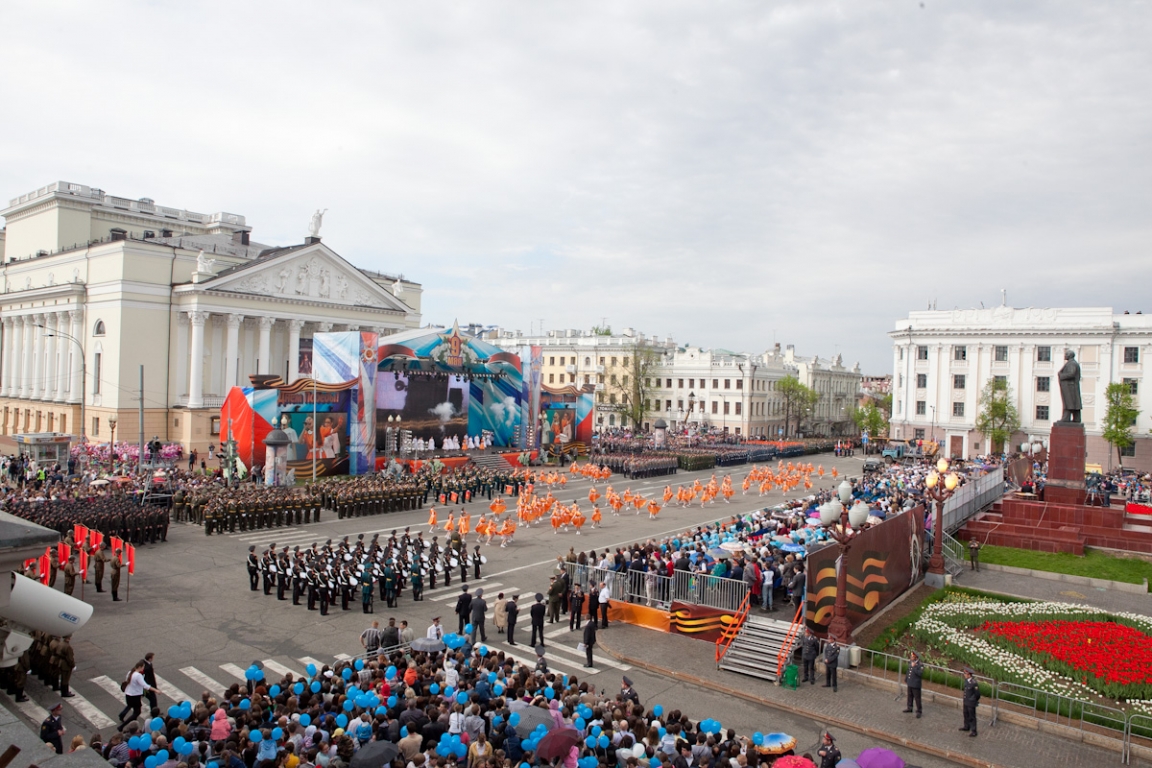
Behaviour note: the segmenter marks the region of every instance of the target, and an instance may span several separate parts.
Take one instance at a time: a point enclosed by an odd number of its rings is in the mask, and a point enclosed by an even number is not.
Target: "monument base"
[[[1051,503],[1061,504],[1084,505],[1086,500],[1086,490],[1083,488],[1065,487],[1062,485],[1056,485],[1049,483],[1043,490],[1043,501]]]
[[[1058,421],[1053,424],[1049,439],[1047,482],[1044,491],[1044,500],[1049,502],[1083,504],[1086,495],[1085,483],[1086,439],[1083,423]]]

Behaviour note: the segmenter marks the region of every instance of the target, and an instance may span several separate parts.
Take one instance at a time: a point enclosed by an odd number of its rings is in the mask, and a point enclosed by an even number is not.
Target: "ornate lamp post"
[[[114,473],[115,461],[115,432],[117,424],[117,419],[110,419],[108,423],[111,431],[110,448],[109,473],[110,474]]]
[[[852,627],[847,615],[847,558],[852,544],[863,528],[870,514],[869,505],[862,500],[858,500],[850,507],[844,506],[852,500],[852,485],[845,479],[836,490],[838,497],[820,507],[820,520],[828,534],[839,546],[840,564],[837,575],[837,587],[833,618],[828,627],[828,637],[845,646],[853,644]]]
[[[951,497],[959,483],[959,477],[954,473],[943,474],[948,471],[949,463],[946,458],[941,458],[937,463],[936,468],[925,479],[925,496],[936,503],[936,511],[933,534],[933,552],[930,559],[926,583],[938,588],[946,585],[949,580],[946,573],[943,552],[943,518],[945,502]]]

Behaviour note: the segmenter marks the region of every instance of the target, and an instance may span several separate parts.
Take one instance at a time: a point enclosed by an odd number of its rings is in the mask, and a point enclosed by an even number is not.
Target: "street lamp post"
[[[852,626],[847,616],[847,558],[852,545],[866,523],[870,513],[868,503],[858,499],[850,508],[846,505],[852,500],[852,485],[845,479],[837,489],[837,497],[819,508],[821,522],[829,536],[839,546],[840,564],[837,574],[837,583],[833,617],[828,627],[828,638],[846,646],[853,644]]]
[[[80,356],[81,366],[81,390],[79,394],[80,400],[80,432],[81,444],[86,443],[86,413],[85,409],[86,361],[83,346],[77,338],[66,332],[58,330],[52,333],[45,333],[44,337],[57,337],[65,339],[76,345]],[[40,325],[36,327],[47,330],[46,326]]]
[[[935,443],[935,405],[929,405],[931,412],[931,441]]]
[[[925,479],[925,496],[935,502],[936,511],[933,534],[933,550],[925,580],[928,585],[939,588],[947,585],[949,579],[946,572],[943,551],[943,534],[944,525],[943,518],[945,502],[951,497],[959,483],[959,477],[954,473],[943,474],[948,471],[949,463],[946,458],[941,458],[937,463],[936,468]]]
[[[109,425],[111,434],[110,445],[109,473],[112,474],[114,472],[115,450],[115,432],[118,420],[114,419],[109,419]]]

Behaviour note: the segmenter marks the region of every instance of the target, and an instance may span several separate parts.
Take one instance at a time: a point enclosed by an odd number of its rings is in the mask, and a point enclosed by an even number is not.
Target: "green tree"
[[[854,409],[851,414],[853,422],[861,433],[867,432],[870,442],[874,442],[882,435],[888,434],[888,420],[883,410],[870,400],[862,407]]]
[[[781,395],[784,405],[785,429],[785,438],[791,434],[791,418],[796,417],[796,432],[800,431],[806,417],[819,399],[819,394],[802,383],[794,376],[788,374],[777,383],[777,390]]]
[[[642,342],[636,345],[631,356],[626,359],[624,368],[627,372],[619,376],[614,384],[610,380],[605,389],[609,394],[609,400],[613,394],[617,401],[617,410],[625,424],[630,423],[634,429],[642,428],[646,415],[658,411],[658,402],[651,399],[652,395],[659,385],[653,375],[664,360],[663,350]]]
[[[1130,447],[1133,443],[1133,434],[1132,429],[1140,412],[1136,407],[1135,400],[1128,385],[1123,383],[1113,383],[1108,385],[1105,391],[1106,410],[1103,421],[1103,438],[1117,449],[1119,464],[1123,464],[1123,449]]]
[[[999,452],[1020,425],[1019,415],[1009,386],[1006,381],[993,378],[988,381],[980,396],[979,411],[976,421],[976,429],[986,435],[991,447],[992,452]]]
[[[612,336],[612,330],[610,325],[602,326],[595,325],[591,329],[591,334],[598,336]]]

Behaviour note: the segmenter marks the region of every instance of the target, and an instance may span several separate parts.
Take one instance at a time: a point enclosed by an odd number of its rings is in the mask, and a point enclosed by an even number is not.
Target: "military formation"
[[[407,527],[399,537],[394,530],[383,542],[377,534],[367,541],[362,533],[353,544],[347,536],[334,545],[331,539],[321,545],[317,541],[309,547],[277,548],[275,542],[258,555],[255,546],[250,546],[246,561],[250,590],[259,591],[262,577],[264,595],[269,596],[275,591],[278,601],[291,599],[294,606],[306,599],[308,610],[317,610],[326,616],[329,606],[339,602],[343,610],[349,610],[352,603],[359,602],[364,613],[372,613],[376,593],[391,608],[410,590],[411,600],[422,601],[425,587],[435,590],[439,578],[449,587],[457,571],[462,582],[481,578],[481,567],[486,561],[476,545],[469,553],[461,536],[454,531],[442,545],[438,536],[427,540],[422,532],[412,534]]]
[[[31,673],[54,691],[58,691],[62,697],[69,698],[74,695],[70,689],[70,679],[75,667],[75,655],[69,636],[62,637],[52,636],[36,630],[33,634],[33,643],[19,658],[14,666],[0,668],[0,685],[18,702],[28,701],[25,691],[26,676]]]
[[[441,473],[432,464],[427,464],[413,477],[423,490],[423,498],[426,503],[429,496],[436,500],[443,496],[447,503],[465,503],[482,497],[491,502],[493,495],[519,496],[521,486],[529,482],[529,473],[522,470],[499,470],[476,466],[464,466],[449,472]],[[457,500],[451,499],[454,493]]]
[[[106,495],[92,495],[79,498],[57,498],[35,499],[13,496],[3,500],[0,509],[20,518],[57,531],[63,536],[71,532],[77,523],[108,536],[115,536],[134,544],[156,543],[166,541],[170,519],[168,508],[161,506],[140,506],[133,496],[112,492]]]
[[[619,454],[621,455],[608,455],[596,458],[596,462],[609,468],[614,473],[623,475],[631,479],[635,479],[674,474],[678,471],[678,459],[674,456],[660,456]]]

